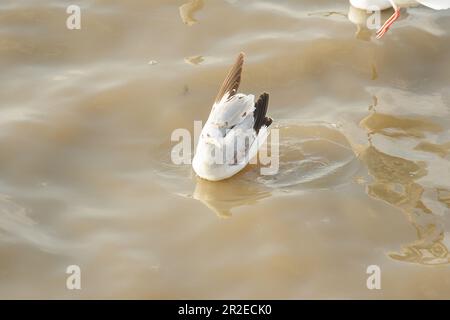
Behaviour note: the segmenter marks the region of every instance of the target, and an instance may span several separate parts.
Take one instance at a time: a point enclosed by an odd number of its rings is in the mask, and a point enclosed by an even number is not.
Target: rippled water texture
[[[81,0],[82,30],[66,29],[66,8],[72,1],[40,0],[36,1],[2,1],[0,9],[0,298],[450,298],[450,154],[450,11],[437,12],[420,6],[402,10],[402,18],[380,42],[365,25],[366,13],[349,7],[348,1],[230,1],[208,0],[179,1],[139,0],[121,1]],[[194,134],[194,120],[206,120],[220,84],[233,60],[241,50],[247,55],[241,90],[248,93],[270,92],[269,113],[279,134],[279,173],[268,176],[260,175],[261,165],[251,165],[231,179],[215,183],[197,179],[188,165],[174,165],[170,160],[173,129],[185,128]],[[82,290],[66,290],[66,267],[75,264],[82,270]],[[381,290],[366,289],[366,267],[377,264],[382,271]]]

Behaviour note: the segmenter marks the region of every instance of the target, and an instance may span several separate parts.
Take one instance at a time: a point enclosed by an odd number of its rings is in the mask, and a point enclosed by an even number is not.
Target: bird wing
[[[249,162],[249,156],[253,157],[258,148],[254,142],[265,139],[266,134],[260,134],[260,129],[267,133],[267,128],[273,121],[266,116],[268,106],[269,96],[267,93],[262,94],[256,103],[253,95],[248,95],[237,93],[240,84],[244,55],[241,53],[232,67],[220,89],[208,120],[203,129],[201,137],[207,141],[218,146],[223,146],[227,151],[227,157],[233,164]],[[264,139],[259,139],[259,135],[264,136]]]
[[[241,122],[230,130],[229,130],[224,139],[224,144],[234,152],[233,156],[235,164],[241,163],[245,163],[255,156],[260,146],[264,142],[267,137],[267,129],[272,122],[272,119],[266,117],[269,99],[269,94],[263,93],[255,104],[253,113],[248,114]]]
[[[222,128],[230,128],[243,121],[246,116],[254,110],[254,96],[237,93],[241,81],[241,77],[244,60],[244,54],[240,53],[237,59],[220,88],[208,120],[210,123]]]
[[[213,109],[209,117],[208,122],[222,129],[230,129],[242,122],[246,117],[254,111],[254,96],[252,95],[237,94],[228,101],[226,101],[216,104],[214,104]]]
[[[244,61],[245,55],[241,52],[238,56],[233,66],[227,75],[219,90],[218,94],[216,98],[215,103],[219,103],[227,93],[230,97],[237,93],[241,81],[241,77]]]
[[[431,8],[437,10],[449,9],[450,7],[450,1],[440,0],[415,0],[418,2],[423,5]]]
[[[254,120],[254,124],[253,128],[258,134],[260,129],[264,126],[269,127],[272,122],[271,118],[266,117],[268,107],[269,99],[269,94],[265,93],[263,93],[255,104],[255,106],[253,114]]]

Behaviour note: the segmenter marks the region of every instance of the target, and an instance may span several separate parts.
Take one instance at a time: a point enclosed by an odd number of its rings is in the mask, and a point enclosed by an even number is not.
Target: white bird
[[[392,7],[395,12],[383,25],[377,32],[377,39],[381,38],[389,29],[392,25],[400,16],[400,7],[405,6],[409,6],[417,4],[421,4],[435,10],[441,10],[450,8],[450,0],[350,0],[351,5],[357,8],[365,10],[371,10],[374,8],[379,8],[380,10],[384,10]]]
[[[268,93],[263,93],[256,102],[253,94],[246,95],[238,92],[244,60],[244,54],[240,53],[235,63],[222,84],[208,119],[203,128],[201,133],[192,165],[194,170],[199,177],[212,181],[222,180],[230,177],[242,170],[257,153],[259,148],[265,141],[269,132],[268,128],[272,122],[271,118],[266,117],[269,98]]]

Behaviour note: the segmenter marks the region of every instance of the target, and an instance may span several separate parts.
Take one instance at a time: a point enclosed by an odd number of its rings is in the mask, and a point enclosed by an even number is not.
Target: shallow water
[[[350,8],[347,1],[156,1],[114,1],[82,0],[82,30],[66,30],[66,8],[72,1],[41,0],[0,3],[0,259],[0,298],[450,298],[450,162],[450,11],[437,12],[421,7],[404,10],[403,17],[380,42],[374,39],[373,32],[353,23],[365,21],[365,13]],[[188,165],[176,166],[170,160],[172,130],[180,127],[193,131],[195,119],[205,121],[220,84],[234,58],[242,50],[247,56],[241,91],[258,94],[267,90],[271,97],[269,112],[280,135],[280,170],[276,176],[261,176],[258,165],[250,166],[230,180],[213,183],[197,179]],[[75,264],[82,269],[82,290],[66,290],[66,267]],[[382,273],[382,290],[366,289],[366,267],[378,264]]]

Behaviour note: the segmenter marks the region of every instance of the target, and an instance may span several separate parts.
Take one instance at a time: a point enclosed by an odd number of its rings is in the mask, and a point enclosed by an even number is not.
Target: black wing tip
[[[273,123],[273,119],[269,117],[265,117],[263,125],[267,127],[268,127]]]
[[[273,121],[270,117],[266,117],[267,110],[268,108],[269,98],[269,94],[265,92],[261,94],[259,98],[255,104],[254,117],[255,118],[254,129],[258,134],[260,129],[263,126],[269,127],[272,123]]]
[[[261,105],[267,108],[269,101],[269,94],[265,92],[259,96],[259,97],[256,103],[255,104],[255,108]]]

